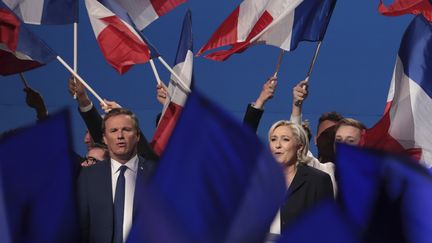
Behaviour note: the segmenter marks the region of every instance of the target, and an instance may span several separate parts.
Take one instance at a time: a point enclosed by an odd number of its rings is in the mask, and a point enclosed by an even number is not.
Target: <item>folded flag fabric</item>
[[[254,133],[236,121],[202,95],[195,89],[189,96],[181,116],[162,157],[158,169],[146,191],[138,194],[137,216],[127,242],[263,242],[271,223],[284,199],[286,188],[281,168],[275,161],[266,146],[262,145]]]
[[[355,226],[356,232],[362,232],[361,239],[367,242],[429,242],[432,229],[432,224],[430,220],[432,197],[432,176],[425,168],[415,163],[407,157],[393,155],[382,152],[344,145],[338,145],[337,149],[337,168],[341,207],[351,223]]]
[[[384,15],[391,16],[397,16],[405,14],[414,14],[416,15],[421,14],[430,22],[432,22],[432,4],[430,0],[395,0],[390,6],[385,6],[382,0],[380,1],[378,8],[379,13]]]
[[[161,117],[152,142],[153,149],[160,155],[164,150],[167,143],[185,104],[188,94],[178,83],[175,76],[171,75],[170,82],[168,86],[168,96],[165,102]],[[192,27],[192,15],[190,9],[186,14],[184,18],[181,34],[176,57],[173,69],[176,73],[189,88],[192,86],[193,78],[193,50]]]
[[[432,166],[432,128],[430,117],[432,113],[432,26],[422,15],[418,15],[412,21],[408,27],[402,39],[388,95],[386,109],[383,118],[372,128],[366,131],[364,138],[364,146],[396,152],[406,152],[412,155],[428,168]]]
[[[44,65],[56,58],[57,54],[40,39],[26,28],[22,21],[2,2],[0,0],[0,75],[9,75],[33,69]]]
[[[42,25],[46,24],[53,25],[59,25],[77,23],[78,21],[78,0],[3,0],[3,2],[19,16],[24,23],[31,24]]]
[[[3,138],[0,142],[0,170],[2,174],[1,180],[6,217],[2,214],[1,216],[6,218],[10,232],[11,242],[79,242],[79,229],[76,206],[75,171],[74,163],[71,159],[71,138],[68,113],[64,111],[50,117],[34,126],[20,130]]]
[[[210,59],[221,61],[225,60],[235,53],[240,53],[253,44],[257,43],[261,43],[278,47],[287,51],[294,50],[300,41],[321,41],[323,38],[336,2],[336,0],[288,0],[272,1],[250,0],[244,0],[231,14],[214,33],[210,39],[199,51],[197,55],[200,55],[206,51],[212,50],[223,46],[232,45],[228,50],[217,50],[205,56]]]
[[[136,29],[127,12],[114,0],[85,0],[86,6],[96,39],[103,54],[108,63],[118,72],[122,74],[128,71],[134,64],[145,63],[151,59],[151,51],[141,36]]]
[[[138,29],[142,30],[155,20],[164,15],[181,4],[188,0],[116,0],[128,13]]]

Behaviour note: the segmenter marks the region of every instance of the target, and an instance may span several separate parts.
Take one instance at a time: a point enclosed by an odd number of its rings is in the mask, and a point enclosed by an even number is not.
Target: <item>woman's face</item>
[[[278,163],[288,165],[295,164],[297,161],[297,151],[302,147],[298,143],[294,136],[290,127],[282,125],[276,128],[271,135],[269,143],[270,149],[274,157]]]
[[[361,137],[361,131],[359,128],[348,125],[342,125],[337,129],[335,137],[335,142],[348,144],[351,145],[358,145],[360,141]]]

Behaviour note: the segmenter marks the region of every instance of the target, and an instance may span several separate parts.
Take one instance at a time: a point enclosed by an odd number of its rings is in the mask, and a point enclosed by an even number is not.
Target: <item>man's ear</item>
[[[105,133],[103,133],[103,141],[106,145],[107,144],[106,137],[105,138]]]

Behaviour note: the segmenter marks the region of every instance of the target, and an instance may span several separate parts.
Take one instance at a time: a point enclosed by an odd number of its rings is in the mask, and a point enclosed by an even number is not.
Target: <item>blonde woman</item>
[[[285,175],[285,179],[287,187],[287,196],[285,201],[280,209],[280,224],[271,226],[281,229],[294,220],[307,209],[314,205],[323,198],[333,198],[333,191],[332,182],[328,174],[307,165],[309,158],[307,155],[309,149],[309,145],[306,134],[302,127],[290,121],[283,120],[277,122],[270,128],[268,137],[270,149],[275,159],[282,167]],[[272,231],[271,233],[281,233]]]

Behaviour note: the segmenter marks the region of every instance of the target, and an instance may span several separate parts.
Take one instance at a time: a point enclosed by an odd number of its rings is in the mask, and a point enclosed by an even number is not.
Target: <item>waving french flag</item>
[[[149,48],[140,35],[135,29],[127,12],[114,0],[86,0],[85,3],[89,16],[97,41],[102,52],[108,63],[114,67],[121,75],[132,67],[133,65],[141,63],[146,63],[151,57]]]
[[[46,24],[55,25],[70,24],[78,22],[78,0],[3,0],[4,3],[11,9],[21,18],[24,23],[41,25]]]
[[[287,51],[294,50],[300,41],[319,41],[323,39],[329,21],[336,2],[336,0],[274,0],[270,1],[256,0],[244,0],[231,14],[216,31],[207,43],[199,51],[197,55],[199,55],[206,51],[215,49],[224,46],[231,45],[231,49],[216,51],[205,56],[210,59],[221,61],[225,60],[235,53],[241,53],[251,45],[255,43],[261,43],[278,47]]]
[[[188,93],[181,88],[175,80],[175,76],[172,76],[168,87],[168,96],[163,109],[162,115],[160,120],[152,142],[153,149],[160,155],[163,151],[167,143],[176,124],[188,96]],[[185,15],[180,39],[173,69],[185,83],[189,87],[191,87],[193,78],[193,47],[191,15],[190,9]]]
[[[390,6],[385,6],[382,0],[380,0],[379,7],[378,5],[378,10],[381,14],[389,16],[398,16],[404,14],[408,14],[408,13],[417,15],[418,14],[422,14],[428,21],[432,22],[432,2],[429,0],[395,0]]]
[[[128,13],[139,30],[143,30],[147,26],[161,16],[164,15],[179,5],[187,1],[188,0],[118,0],[118,2]]]
[[[397,152],[401,152],[405,151],[418,158],[427,168],[432,166],[432,66],[432,25],[421,15],[417,15],[413,20],[408,27],[402,39],[387,100],[387,105],[383,118],[372,128],[367,131],[365,135],[365,146],[372,147]]]
[[[26,71],[43,65],[56,58],[56,53],[51,49],[40,39],[27,29],[22,22],[4,3],[0,1],[0,75],[8,75]]]

